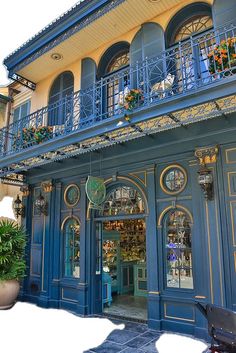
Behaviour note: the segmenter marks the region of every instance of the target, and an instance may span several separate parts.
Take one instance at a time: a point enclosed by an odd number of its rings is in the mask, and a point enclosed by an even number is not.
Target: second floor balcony
[[[44,161],[52,155],[58,159],[75,154],[83,153],[87,151],[176,127],[219,115],[235,111],[236,35],[236,26],[232,26],[209,31],[181,42],[156,56],[126,67],[99,80],[85,90],[81,90],[69,95],[56,102],[34,112],[0,130],[0,150],[2,174],[9,172],[6,166],[12,161],[17,164],[19,170],[27,169],[27,160],[32,162],[36,157]]]

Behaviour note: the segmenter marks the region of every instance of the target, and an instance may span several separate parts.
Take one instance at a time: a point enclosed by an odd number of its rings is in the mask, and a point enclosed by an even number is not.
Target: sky
[[[0,15],[0,33],[1,37],[0,48],[0,86],[8,83],[7,72],[3,64],[2,63],[5,57],[15,50],[35,34],[51,22],[78,2],[78,0],[41,0],[37,1],[33,0],[1,0]]]

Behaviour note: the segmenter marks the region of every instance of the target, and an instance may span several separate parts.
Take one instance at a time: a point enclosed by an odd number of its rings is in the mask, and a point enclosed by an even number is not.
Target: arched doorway
[[[145,210],[145,203],[142,195],[140,191],[131,186],[123,185],[118,185],[109,191],[105,202],[103,208],[100,212],[101,232],[101,253],[102,307],[103,312],[107,315],[118,316],[142,320],[147,320],[147,282],[146,251],[146,233]]]

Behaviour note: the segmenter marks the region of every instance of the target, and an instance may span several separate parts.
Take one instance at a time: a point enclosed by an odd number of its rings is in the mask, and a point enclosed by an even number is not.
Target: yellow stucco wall
[[[6,196],[10,196],[14,198],[16,197],[17,193],[19,193],[19,189],[18,187],[1,184],[1,180],[0,182],[0,202]],[[6,125],[7,113],[8,104],[7,102],[5,103],[0,103],[0,128]],[[3,96],[8,96],[8,87],[0,87],[0,94],[5,95]],[[1,213],[0,216],[1,218]]]
[[[63,70],[58,71],[54,73],[50,76],[40,82],[38,82],[36,90],[32,93],[31,102],[31,112],[35,111],[48,104],[48,97],[51,86],[54,80],[61,72],[69,70],[74,74],[74,90],[76,91],[80,89],[81,65],[81,58],[72,64],[63,68]],[[91,58],[98,64],[101,57],[104,52],[113,44],[120,41],[126,41],[130,43],[142,25],[140,23],[140,26],[135,28],[121,36],[109,42],[105,45],[101,46],[96,50],[87,54],[87,57]],[[169,22],[174,15],[182,8],[187,5],[191,3],[198,2],[197,0],[183,0],[180,5],[178,5],[156,17],[150,18],[150,22],[155,22],[161,25],[163,28],[165,30]],[[209,3],[211,5],[213,4],[213,0],[206,0],[201,2]]]

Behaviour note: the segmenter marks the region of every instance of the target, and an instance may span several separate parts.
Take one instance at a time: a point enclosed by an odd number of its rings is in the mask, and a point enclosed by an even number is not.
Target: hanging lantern
[[[211,172],[206,166],[202,166],[198,172],[199,176],[198,177],[198,182],[200,186],[203,191],[205,199],[208,200],[212,200],[213,198],[213,177]]]
[[[17,197],[14,202],[13,205],[13,209],[17,219],[18,219],[19,216],[23,217],[24,219],[25,215],[25,207],[22,203],[22,202],[19,197],[19,195],[17,195]]]
[[[40,213],[38,214],[42,214],[46,216],[48,215],[48,204],[47,202],[41,193],[40,191],[40,194],[36,199],[34,203],[35,209]]]

